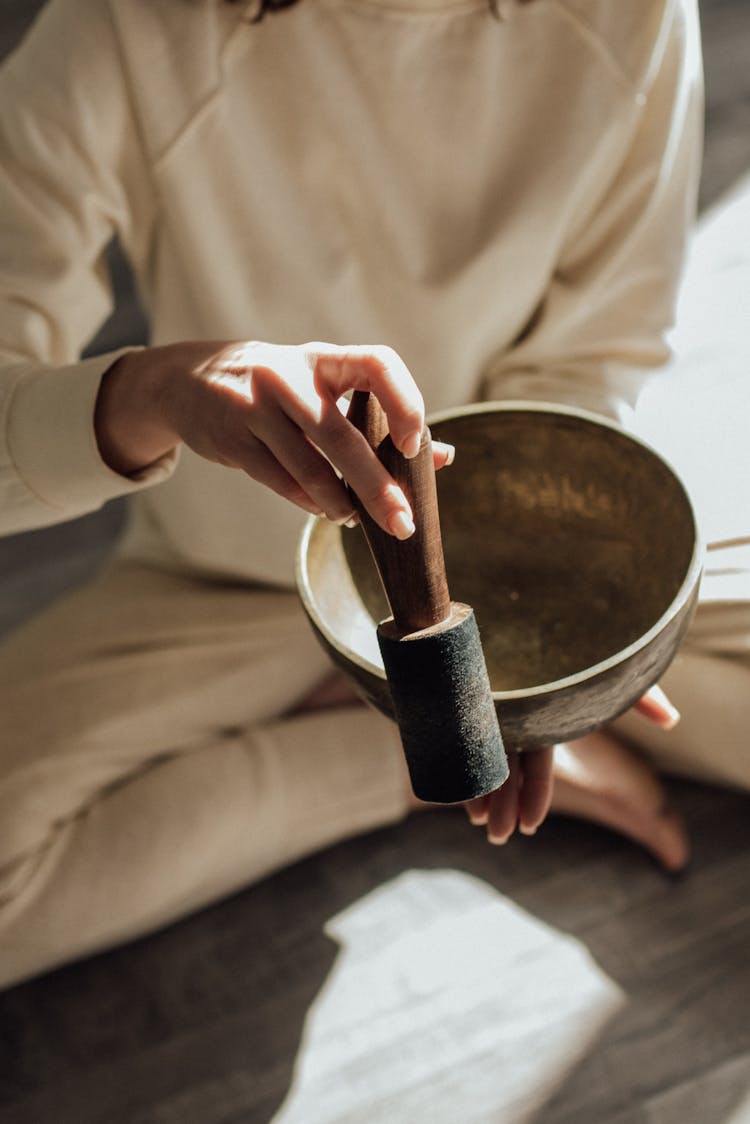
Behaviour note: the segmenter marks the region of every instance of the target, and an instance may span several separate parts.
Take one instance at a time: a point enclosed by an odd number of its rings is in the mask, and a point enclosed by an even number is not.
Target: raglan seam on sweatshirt
[[[241,43],[241,39],[246,33],[250,23],[240,15],[221,47],[218,56],[218,75],[215,86],[193,107],[191,112],[160,152],[154,154],[148,163],[153,174],[157,175],[191,134],[210,113],[216,102],[220,99],[224,86],[226,70],[233,53]]]
[[[640,85],[624,68],[618,60],[611,47],[598,31],[578,13],[571,10],[565,0],[549,0],[559,13],[577,32],[580,37],[600,59],[622,90],[631,97],[637,97],[641,91]],[[659,39],[660,43],[664,34],[663,29]]]
[[[137,243],[144,251],[150,246],[158,209],[158,199],[154,177],[153,162],[149,156],[140,116],[135,110],[136,101],[133,95],[131,74],[126,66],[122,44],[112,9],[111,0],[107,0],[107,10],[118,60],[122,84],[128,103],[128,120],[137,139],[142,167],[149,177],[151,188],[150,209],[147,216],[148,232],[134,230],[123,232],[117,231],[118,238],[122,235],[123,247]],[[128,216],[131,222],[136,217],[131,211]]]

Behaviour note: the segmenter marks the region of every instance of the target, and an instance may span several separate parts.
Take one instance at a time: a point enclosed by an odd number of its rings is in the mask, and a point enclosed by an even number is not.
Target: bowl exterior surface
[[[667,669],[686,633],[697,602],[702,559],[700,538],[690,499],[673,471],[654,451],[618,427],[583,411],[542,405],[498,404],[460,409],[431,420],[434,435],[457,443],[458,458],[466,458],[462,477],[451,468],[438,475],[443,536],[451,597],[474,605],[487,660],[500,725],[507,748],[529,748],[578,738],[609,722],[630,708]],[[303,605],[322,646],[369,703],[393,719],[390,691],[378,656],[368,649],[366,636],[389,611],[363,535],[311,517],[303,533],[298,554],[297,583]],[[562,583],[557,593],[559,620],[535,605],[533,618],[546,641],[525,644],[523,616],[507,652],[497,655],[497,633],[512,633],[514,602],[524,603],[523,576],[539,545],[539,527],[552,544],[551,554],[579,575],[578,588]],[[616,583],[634,592],[630,604],[623,604]],[[564,462],[553,475],[544,468],[556,455]],[[507,510],[507,524],[497,523],[496,511]],[[516,665],[520,681],[513,681],[511,663]]]

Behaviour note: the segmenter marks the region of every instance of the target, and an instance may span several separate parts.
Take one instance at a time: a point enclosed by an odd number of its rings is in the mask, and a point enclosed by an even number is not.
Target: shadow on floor
[[[66,968],[0,995],[0,1116],[6,1124],[142,1124],[160,1121],[261,1124],[279,1113],[278,1121],[311,1124],[316,1118],[316,1077],[296,1072],[310,1062],[323,1068],[347,1112],[319,1119],[370,1123],[454,1119],[457,1104],[464,1103],[463,1120],[480,1122],[646,1121],[644,1105],[678,1099],[682,1088],[750,1051],[745,999],[750,995],[748,876],[747,797],[675,781],[671,788],[686,814],[697,847],[693,869],[682,881],[667,880],[641,853],[605,831],[554,818],[535,840],[514,839],[499,855],[455,812],[428,815],[335,847],[148,939]],[[505,908],[523,912],[529,946],[504,949],[501,962],[526,994],[522,1026],[509,1025],[495,978],[485,984],[494,1006],[488,1011],[481,987],[467,997],[455,959],[440,966],[440,1006],[430,1011],[424,985],[403,987],[404,963],[382,958],[419,929],[426,912],[436,909],[429,874],[458,871]],[[543,994],[553,952],[559,961],[563,933],[590,956],[599,983],[620,997],[563,1072],[546,1067],[543,1105],[534,1102],[532,1052],[517,1049],[529,1033],[540,1055],[565,999],[564,983]],[[527,1068],[524,1115],[493,1115],[497,1087],[477,1103],[477,1082],[502,1055],[501,1040],[513,1038],[515,1079]],[[441,1102],[440,1084],[471,1034],[489,1039],[490,1053],[471,1042],[471,1064],[450,1078],[450,1100]],[[347,969],[350,986],[361,987],[361,1012],[342,996],[340,975],[351,954],[335,935],[347,931],[361,958]],[[455,948],[455,910],[431,930],[439,949]],[[724,1077],[717,1087],[721,1097],[740,1097],[748,1073],[740,1069],[733,1090]],[[409,1080],[396,1108],[387,1099],[405,1078],[399,1049],[407,1051]],[[314,1012],[332,986],[339,987],[322,1024]],[[390,885],[399,888],[379,916],[372,903]],[[478,958],[481,933],[477,931],[463,955]],[[378,989],[390,995],[388,1010],[378,1008]],[[540,941],[538,921],[555,932]],[[688,1117],[648,1116],[659,1123]],[[413,1115],[414,1103],[424,1105],[426,1116]],[[418,1035],[413,1023],[422,1016],[427,1021]],[[456,994],[467,1009],[456,1014]],[[721,1118],[700,1114],[701,1124]]]

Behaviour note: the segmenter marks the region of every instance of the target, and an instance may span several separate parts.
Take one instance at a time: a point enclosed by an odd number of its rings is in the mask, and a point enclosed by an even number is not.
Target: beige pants
[[[61,601],[6,640],[0,654],[0,985],[6,985],[70,959],[142,934],[203,906],[332,841],[402,817],[407,789],[396,727],[366,707],[284,718],[331,670],[293,593],[257,592],[238,586],[210,584],[129,564],[114,564],[88,587]]]
[[[212,584],[131,564],[112,564],[94,583],[52,607],[5,641],[0,653],[0,982],[4,986],[70,959],[142,934],[203,906],[328,843],[402,817],[405,806],[405,773],[395,727],[373,711],[358,707],[284,718],[330,671],[293,594],[253,591],[239,586]],[[664,684],[685,717],[675,733],[664,736],[636,716],[623,722],[627,734],[647,747],[666,769],[750,787],[750,595],[738,600],[735,573],[732,601],[705,603]],[[707,578],[706,590],[714,596],[722,580]]]

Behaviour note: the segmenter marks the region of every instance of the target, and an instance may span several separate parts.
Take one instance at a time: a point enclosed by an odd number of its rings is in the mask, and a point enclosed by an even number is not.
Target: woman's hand
[[[488,840],[500,845],[506,842],[517,826],[522,834],[532,835],[544,820],[549,810],[553,792],[554,778],[554,746],[539,749],[508,753],[509,777],[502,786],[491,794],[468,801],[465,805],[469,818],[474,825],[487,827]],[[679,715],[659,686],[653,686],[633,707],[650,721],[666,730],[672,729],[679,720]]]
[[[352,389],[370,390],[385,409],[393,442],[406,457],[416,456],[424,423],[424,402],[412,376],[396,352],[385,346],[342,347],[321,343],[290,346],[256,342],[224,343],[214,341],[180,343],[131,352],[120,358],[104,376],[96,408],[95,427],[102,457],[114,470],[126,474],[141,469],[183,442],[208,460],[240,469],[304,510],[343,523],[354,515],[350,497],[338,473],[348,482],[381,528],[403,539],[413,532],[412,513],[407,499],[369,447],[364,437],[345,419],[343,396]],[[453,454],[449,446],[435,444],[436,468],[449,462]]]

